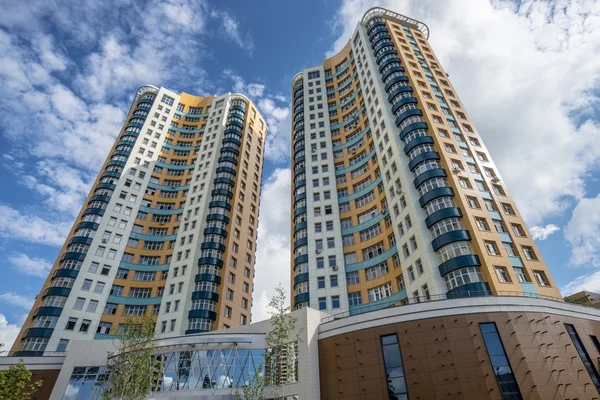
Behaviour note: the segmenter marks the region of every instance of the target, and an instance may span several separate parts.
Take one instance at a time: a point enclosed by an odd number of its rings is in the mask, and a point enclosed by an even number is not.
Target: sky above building
[[[0,342],[10,347],[122,125],[136,87],[146,83],[196,95],[220,94],[228,91],[244,93],[256,103],[269,124],[260,214],[253,314],[254,322],[268,317],[266,306],[278,282],[289,288],[290,174],[290,96],[292,77],[304,68],[316,65],[343,48],[366,9],[378,5],[427,23],[431,44],[483,138],[563,294],[583,289],[600,292],[600,111],[600,3],[593,0],[534,1],[434,0],[339,0],[294,2],[280,1],[249,2],[245,1],[214,2],[187,0],[116,1],[0,0],[0,204],[0,263],[3,273],[0,282]]]

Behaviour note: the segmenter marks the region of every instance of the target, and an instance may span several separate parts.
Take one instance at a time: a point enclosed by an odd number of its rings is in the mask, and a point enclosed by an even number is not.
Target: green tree
[[[287,303],[285,292],[281,282],[275,289],[275,294],[269,303],[270,327],[265,336],[265,344],[264,363],[254,371],[240,392],[236,392],[236,400],[264,400],[265,386],[274,389],[272,394],[277,399],[284,399],[283,385],[296,381],[298,343],[301,342],[301,330],[296,330],[297,317],[290,314],[291,307]]]
[[[119,337],[115,344],[117,348],[115,355],[109,357],[107,364],[108,371],[106,377],[106,381],[103,387],[102,400],[145,400],[161,377],[160,361],[157,356],[157,348],[154,317],[148,313],[142,317],[129,318],[119,333]]]
[[[32,373],[28,371],[23,363],[21,359],[17,364],[11,365],[8,369],[0,371],[0,399],[7,400],[30,400],[32,395],[42,386],[43,382],[39,380],[35,382],[31,382],[32,377]],[[0,350],[4,345],[0,344]]]

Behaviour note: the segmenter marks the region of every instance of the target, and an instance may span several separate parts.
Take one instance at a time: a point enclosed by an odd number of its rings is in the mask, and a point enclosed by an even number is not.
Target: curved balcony
[[[228,119],[226,123],[228,125],[235,125],[241,127],[239,128],[243,128],[243,123],[236,120],[230,120]]]
[[[214,321],[217,319],[217,313],[213,311],[207,310],[198,309],[196,310],[190,310],[188,313],[188,318],[192,319],[195,318],[199,318],[208,319]]]
[[[222,156],[218,158],[218,161],[219,163],[224,162],[230,162],[235,164],[238,165],[238,160],[235,158],[227,156]]]
[[[383,22],[376,22],[375,25],[374,25],[367,30],[367,34],[369,37],[369,41],[371,41],[374,36],[378,33],[382,32],[389,33],[388,29],[385,27],[385,23]]]
[[[389,75],[393,74],[391,73],[399,72],[404,73],[405,71],[405,70],[402,66],[399,66],[391,68],[382,75],[382,81],[385,82]]]
[[[305,255],[301,255],[296,257],[293,261],[293,265],[294,267],[299,264],[302,263],[307,263],[308,261],[308,256],[306,253]]]
[[[393,77],[390,81],[385,84],[385,91],[388,92],[392,86],[396,83],[401,82],[408,82],[409,80],[407,76],[401,75],[402,76],[397,76]]]
[[[398,54],[396,50],[392,49],[385,51],[378,56],[376,60],[376,63],[379,64],[384,57],[388,55],[396,55]]]
[[[374,43],[377,45],[373,48],[373,52],[376,53],[383,48],[387,46],[389,46],[393,47],[395,45],[389,40],[387,40],[379,38],[378,37],[377,42]]]
[[[46,315],[47,316],[60,316],[63,310],[64,309],[59,307],[41,306],[36,309],[34,316]]]
[[[446,293],[447,299],[458,298],[471,297],[492,296],[493,294],[487,282],[474,282],[454,288]]]
[[[222,147],[220,151],[221,153],[225,153],[230,152],[236,154],[239,158],[240,152],[239,154],[239,149],[234,147],[224,147],[226,146]]]
[[[213,274],[197,274],[195,277],[195,282],[206,282],[206,281],[210,282],[214,282],[218,284],[221,284],[221,277],[217,275]]]
[[[379,66],[379,72],[381,73],[386,66],[394,62],[401,63],[401,62],[400,58],[396,57],[392,57],[382,62]]]
[[[465,230],[457,230],[453,231],[447,232],[437,237],[437,238],[432,241],[433,250],[436,251],[448,244],[459,241],[470,241],[471,237],[469,231]]]
[[[58,269],[53,273],[53,278],[62,277],[66,277],[75,278],[78,276],[79,270],[69,269]]]
[[[220,296],[216,293],[208,291],[194,291],[196,292],[192,292],[192,299],[202,299],[211,300],[217,302],[218,302]]]
[[[422,208],[428,203],[433,200],[440,197],[449,196],[454,196],[454,192],[452,188],[448,187],[441,187],[432,190],[428,192],[419,199],[419,202]]]
[[[113,178],[118,179],[120,178],[121,174],[117,172],[107,171],[109,172],[103,172],[101,176],[101,178],[109,177]]]
[[[413,88],[410,86],[402,86],[392,91],[388,96],[388,100],[390,104],[393,104],[394,98],[405,92],[413,92]]]
[[[140,128],[140,130],[143,126],[144,125],[136,122],[134,123],[129,123],[126,125],[126,129],[131,127],[134,128]]]
[[[307,221],[302,221],[304,222],[300,222],[296,224],[295,223],[294,229],[294,233],[301,229],[307,228],[308,224]]]
[[[449,218],[456,217],[462,217],[462,212],[460,208],[454,207],[449,207],[437,211],[433,213],[425,219],[426,226],[429,228],[439,221]]]
[[[294,218],[298,216],[298,215],[305,214],[307,212],[307,208],[305,207],[300,207],[294,211]]]
[[[303,274],[299,274],[294,277],[294,286],[302,282],[306,282],[309,281],[309,274],[307,273],[301,273]]]
[[[301,167],[294,171],[294,178],[299,175],[306,172],[306,171],[305,167]]]
[[[230,198],[233,198],[233,194],[232,191],[225,189],[214,189],[211,191],[211,195],[214,196],[218,195],[222,195],[226,196]]]
[[[226,238],[228,235],[228,234],[227,230],[215,227],[204,228],[204,235],[215,234]]]
[[[228,167],[217,167],[216,170],[217,173],[223,172],[224,173],[228,173],[234,176],[238,173],[237,172],[234,168]]]
[[[413,181],[415,188],[418,188],[422,184],[428,180],[431,179],[438,177],[446,177],[447,175],[445,170],[441,168],[435,168],[426,171],[420,174]]]
[[[421,110],[419,109],[411,109],[413,110],[408,110],[404,112],[397,117],[395,121],[397,128],[398,126],[399,128],[403,121],[410,117],[415,116],[422,116],[423,114]]]
[[[80,243],[89,245],[93,242],[93,238],[92,237],[78,236],[74,236],[69,240],[68,244]]]
[[[233,187],[235,184],[234,180],[233,180],[229,178],[221,177],[213,179],[215,184],[221,183],[226,184],[227,184]]]
[[[202,257],[198,259],[198,265],[213,265],[221,268],[224,266],[224,262],[221,259],[212,257]]]
[[[302,156],[296,157],[294,161],[294,166],[295,166],[299,163],[305,161],[305,157],[303,154]]]
[[[54,330],[53,328],[28,328],[30,329],[26,329],[25,334],[24,332],[23,338],[37,337],[42,338],[49,338],[51,337]]]
[[[309,292],[305,292],[297,295],[294,298],[294,304],[296,305],[300,303],[307,302],[310,300],[310,294]]]
[[[303,90],[303,86],[302,84],[298,86],[294,89],[294,95],[292,96],[296,97],[300,91],[301,92]]]
[[[107,163],[106,167],[115,166],[123,168],[125,167],[126,163],[122,161],[115,160],[111,160]]]
[[[76,226],[76,229],[85,228],[97,230],[99,226],[99,224],[97,223],[85,221],[81,222]]]
[[[95,189],[106,189],[113,190],[113,192],[116,188],[116,185],[111,183],[98,183],[100,184],[96,185]]]
[[[202,243],[200,248],[203,250],[206,249],[213,249],[217,250],[225,252],[224,251],[226,250],[226,246],[220,243],[214,242],[205,242],[203,243]]]
[[[213,220],[225,222],[227,225],[230,221],[230,218],[224,215],[218,214],[208,214],[206,218],[207,221],[209,221]]]
[[[59,296],[68,297],[71,291],[71,289],[70,288],[58,287],[50,287],[46,289],[44,293],[44,297],[49,296]]]
[[[243,106],[239,105],[234,105],[230,107],[230,110],[237,110],[243,113],[244,114],[246,113],[246,109]]]
[[[89,201],[101,201],[107,203],[110,201],[110,196],[102,195],[93,195],[90,199]]]
[[[72,252],[66,252],[61,256],[61,260],[77,260],[82,261],[85,259],[86,255],[87,254],[82,253]]]
[[[439,160],[440,158],[439,154],[435,151],[428,151],[430,152],[425,152],[420,154],[414,158],[414,159],[409,162],[409,169],[412,170],[422,162],[428,160]]]
[[[242,136],[242,132],[241,129],[235,128],[231,127],[233,128],[227,128],[224,132],[225,135],[232,134],[237,136],[240,137]]]
[[[408,134],[414,130],[419,129],[423,129],[427,130],[429,128],[428,127],[427,123],[423,122],[416,122],[410,124],[401,130],[400,135],[400,139],[403,140]]]
[[[294,204],[299,201],[305,199],[306,199],[306,192],[304,192],[299,194],[295,196],[294,197]]]
[[[91,214],[103,216],[105,212],[105,210],[100,208],[86,208],[83,213],[83,215],[86,215]]]
[[[116,150],[111,154],[111,157],[117,155],[125,156],[126,157],[130,157],[128,156],[132,153],[130,151]]]
[[[375,52],[377,51],[375,48],[378,44],[380,42],[383,40],[388,39],[389,42],[390,40],[390,45],[394,45],[391,42],[391,36],[388,34],[386,33],[382,35],[373,40],[370,40],[373,51]]]
[[[237,144],[235,145],[241,146],[241,141],[235,138],[227,137],[225,138],[224,138],[222,142],[223,144],[230,143]]]
[[[451,272],[462,268],[469,267],[477,267],[481,265],[480,260],[478,256],[473,254],[463,255],[452,258],[440,264],[438,268],[442,278]]]
[[[425,144],[434,144],[434,139],[430,136],[421,136],[410,141],[405,145],[404,149],[404,153],[408,155],[411,150],[420,145]]]
[[[294,241],[293,245],[293,249],[294,251],[300,246],[309,244],[308,243],[308,239],[306,236],[305,238],[301,238]]]
[[[231,117],[236,117],[241,119],[244,120],[245,116],[245,114],[237,112],[234,110],[230,110],[230,112],[228,116],[228,118]]]

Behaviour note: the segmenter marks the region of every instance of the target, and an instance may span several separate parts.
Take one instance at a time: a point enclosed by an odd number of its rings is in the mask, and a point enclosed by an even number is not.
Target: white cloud
[[[573,211],[572,216],[564,232],[564,236],[571,246],[571,254],[570,261],[573,266],[589,266],[600,267],[600,194],[594,198],[581,200],[577,205]]]
[[[0,344],[3,344],[3,346],[0,350],[0,355],[1,355],[10,350],[20,330],[20,326],[13,324],[9,324],[4,314],[0,314]]]
[[[252,38],[249,33],[245,35],[241,35],[239,23],[234,16],[226,12],[218,11],[214,11],[211,16],[222,21],[221,22],[223,27],[223,34],[229,39],[235,43],[241,48],[248,51],[251,55],[254,49],[254,44]]]
[[[564,286],[560,289],[562,296],[568,296],[575,293],[581,291],[586,290],[591,292],[600,293],[600,270],[595,272],[589,273],[578,277]]]
[[[48,273],[52,267],[52,263],[42,258],[29,257],[28,255],[21,253],[16,253],[8,257],[8,261],[13,265],[15,270],[20,273],[31,276],[43,278],[46,278]]]
[[[586,197],[586,181],[600,159],[600,125],[594,111],[598,103],[598,84],[600,80],[600,57],[593,57],[600,45],[600,10],[595,0],[564,0],[557,3],[543,1],[509,2],[470,0],[456,0],[444,2],[427,2],[412,0],[400,3],[396,1],[345,0],[340,8],[335,20],[335,26],[340,35],[328,55],[334,54],[344,46],[365,11],[372,6],[381,6],[426,23],[430,30],[429,42],[449,75],[456,90],[484,140],[521,212],[530,225],[542,225],[549,217],[560,215]],[[597,264],[599,247],[592,236],[582,237],[574,234],[574,242],[582,244],[574,252],[573,260],[576,265],[590,260]],[[589,227],[578,231],[584,234],[598,234],[598,221],[589,221]]]
[[[267,306],[274,294],[274,289],[281,282],[287,293],[288,301],[290,297],[289,287],[290,279],[290,183],[290,169],[276,169],[266,180],[262,188],[256,260],[256,276],[254,281],[255,289],[253,297],[253,321],[268,319]]]
[[[8,293],[0,294],[0,301],[6,302],[15,306],[21,307],[25,309],[31,309],[34,303],[34,299],[29,298],[18,294],[13,292]]]
[[[28,242],[45,244],[53,246],[61,246],[71,226],[71,222],[49,221],[34,215],[21,213],[21,212],[4,205],[0,205],[0,237],[16,240],[20,240]]]
[[[545,226],[534,226],[530,228],[530,232],[534,240],[545,240],[551,235],[561,229],[558,226],[553,224],[549,224]]]

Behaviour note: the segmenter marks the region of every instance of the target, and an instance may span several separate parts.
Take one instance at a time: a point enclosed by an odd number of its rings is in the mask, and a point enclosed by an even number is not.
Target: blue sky
[[[362,14],[375,3],[367,0],[314,1],[216,2],[185,0],[141,1],[90,1],[33,0],[26,2],[0,0],[3,12],[0,16],[0,185],[0,265],[5,270],[0,285],[0,341],[10,342],[51,266],[105,156],[121,126],[134,91],[141,84],[148,83],[198,95],[238,91],[248,94],[260,107],[270,126],[260,218],[256,289],[253,313],[255,320],[266,318],[264,310],[274,285],[281,280],[286,286],[289,278],[289,102],[291,77],[303,68],[317,64],[343,47]],[[600,68],[600,9],[592,0],[536,1],[447,1],[383,1],[378,4],[429,24],[432,47],[443,63],[527,221],[558,284],[569,292],[582,287],[600,291],[600,185],[597,178],[600,149],[600,130],[597,111]]]

